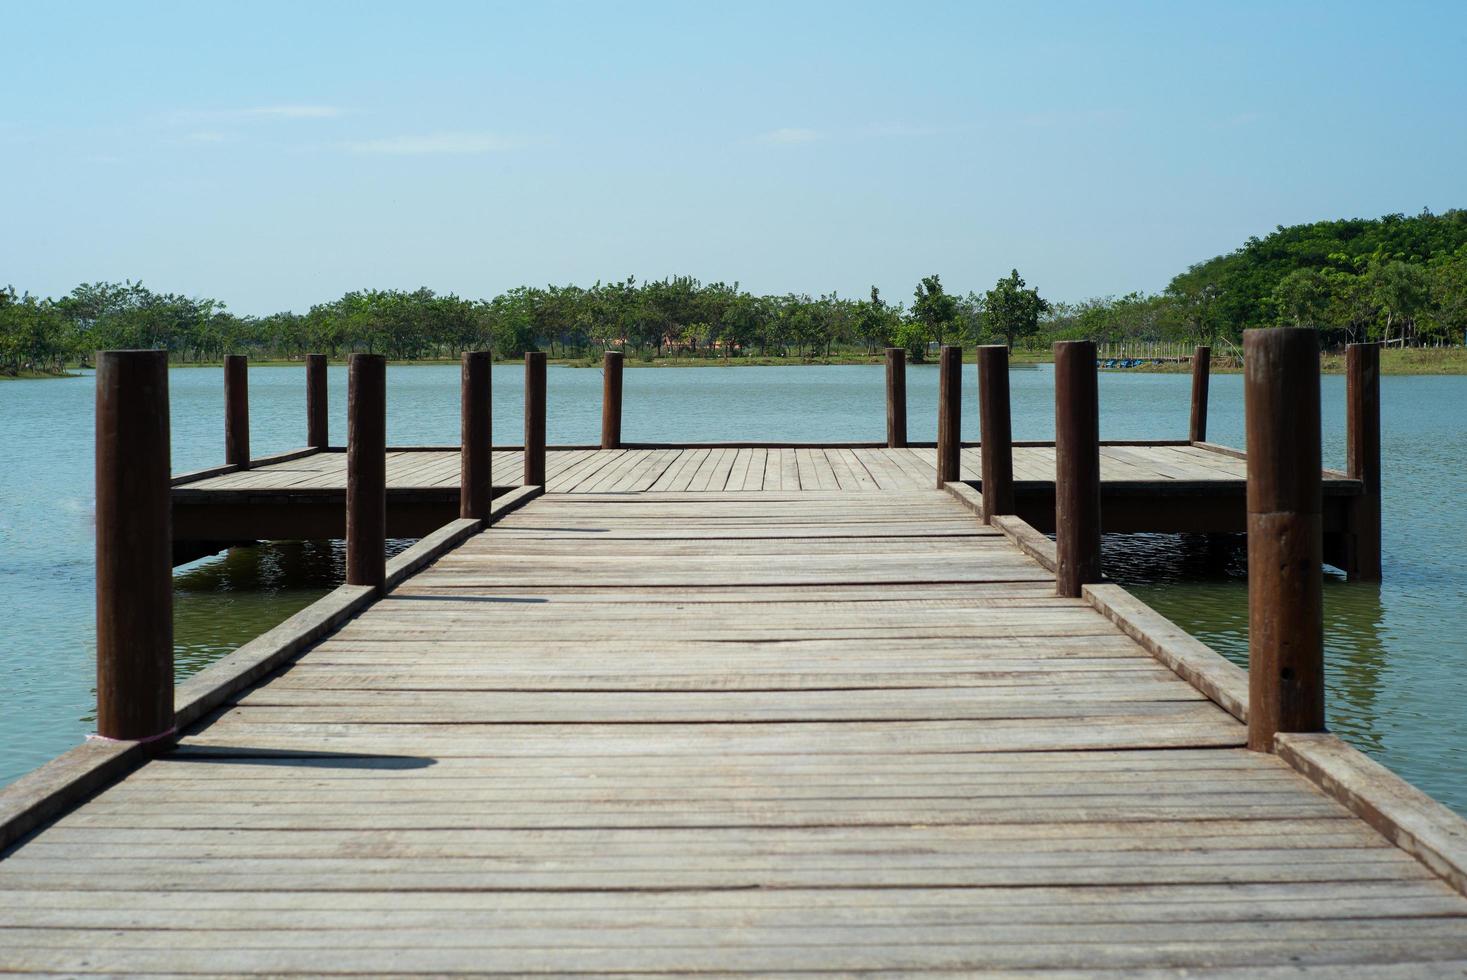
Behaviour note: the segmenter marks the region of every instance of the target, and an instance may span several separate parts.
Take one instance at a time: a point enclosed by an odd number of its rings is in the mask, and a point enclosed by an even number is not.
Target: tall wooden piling
[[[960,469],[960,452],[961,370],[962,348],[954,345],[945,345],[941,348],[939,360],[939,400],[937,451],[937,487],[942,488],[945,483],[958,480]]]
[[[162,739],[174,726],[170,448],[167,359],[165,350],[99,351],[96,361],[95,502],[96,539],[97,731],[104,738],[123,740]]]
[[[1095,343],[1088,341],[1071,341],[1055,343],[1056,451],[1056,505],[1057,595],[1064,597],[1080,597],[1084,584],[1101,581],[1101,536],[1098,387]]]
[[[1192,360],[1191,399],[1191,407],[1189,431],[1189,440],[1195,442],[1206,441],[1208,401],[1210,374],[1210,346],[1196,346]]]
[[[346,515],[346,582],[350,585],[381,586],[385,580],[386,504],[386,399],[385,356],[373,354],[351,354],[348,364],[348,417]]]
[[[546,356],[544,352],[526,352],[525,358],[524,449],[524,484],[528,486],[543,486],[546,478]]]
[[[1347,394],[1347,474],[1362,483],[1362,492],[1351,503],[1347,574],[1351,580],[1378,581],[1382,578],[1381,557],[1381,425],[1379,343],[1348,344],[1346,354]]]
[[[1316,331],[1309,328],[1250,329],[1244,333],[1249,621],[1249,748],[1272,752],[1276,733],[1323,731],[1324,724],[1322,593],[1322,515],[1319,355]]]
[[[225,431],[225,463],[248,469],[250,460],[249,404],[248,387],[248,358],[243,355],[226,355],[224,359]]]
[[[603,353],[603,391],[601,449],[615,449],[621,446],[622,393],[623,389],[623,352],[607,351]]]
[[[906,352],[905,348],[885,348],[886,409],[886,443],[889,448],[902,448],[907,446],[907,403],[905,378]]]
[[[485,351],[463,352],[461,370],[461,451],[460,518],[481,519],[489,517],[492,495],[492,438],[491,375],[492,353]]]
[[[328,384],[327,359],[325,354],[307,354],[305,359],[307,390],[306,404],[307,426],[307,447],[325,450],[329,446]]]
[[[980,405],[981,475],[985,521],[991,523],[992,516],[1014,513],[1013,463],[1009,372],[1009,353],[1007,345],[985,345],[979,347],[977,367]]]

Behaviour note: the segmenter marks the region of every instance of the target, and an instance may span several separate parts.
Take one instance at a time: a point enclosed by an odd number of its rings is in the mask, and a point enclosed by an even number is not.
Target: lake
[[[1362,586],[1328,575],[1324,601],[1331,729],[1459,811],[1467,813],[1467,411],[1467,377],[1387,377],[1382,380],[1384,448],[1384,584]],[[94,665],[92,516],[93,380],[85,374],[72,379],[0,382],[0,617],[0,664],[7,682],[0,694],[0,784],[76,744],[92,727]],[[884,438],[884,378],[881,365],[627,369],[625,376],[623,437],[629,441],[878,441]],[[290,542],[240,549],[175,571],[177,664],[181,676],[200,668],[332,589],[344,571],[342,548],[329,542]],[[1246,663],[1246,589],[1242,551],[1219,563],[1199,539],[1165,536],[1108,536],[1106,571],[1164,614],[1238,663]],[[1103,438],[1186,438],[1190,380],[1184,375],[1105,372],[1100,383]],[[398,445],[455,444],[458,438],[458,367],[452,365],[390,366],[388,440]],[[218,368],[174,368],[170,373],[174,472],[219,464],[223,456],[222,373]],[[304,369],[283,366],[250,371],[252,448],[256,457],[301,446],[305,440]],[[551,366],[548,385],[548,439],[553,443],[593,443],[599,438],[600,370]],[[1053,438],[1052,369],[1016,367],[1011,378],[1015,439]],[[1237,447],[1243,444],[1242,378],[1216,374],[1211,383],[1210,439]],[[522,370],[517,366],[494,367],[495,442],[521,440]],[[936,431],[936,368],[914,365],[908,368],[910,438],[931,441]],[[1325,465],[1344,466],[1344,380],[1323,378]],[[345,368],[330,372],[332,442],[345,440]],[[975,371],[965,366],[964,437],[978,436]]]

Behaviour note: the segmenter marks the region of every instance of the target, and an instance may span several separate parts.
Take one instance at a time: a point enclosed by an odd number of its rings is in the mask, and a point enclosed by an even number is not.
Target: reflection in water
[[[1109,535],[1104,544],[1106,574],[1167,617],[1240,666],[1248,667],[1248,615],[1245,538],[1241,535]],[[1386,742],[1378,704],[1387,671],[1384,608],[1379,584],[1350,583],[1327,567],[1324,592],[1324,623],[1328,724],[1335,733],[1375,756],[1385,750]]]
[[[181,680],[304,608],[343,582],[345,574],[345,546],[341,540],[263,542],[251,547],[240,547],[178,569],[174,577],[174,628],[176,676]],[[411,539],[389,539],[387,553],[390,558],[412,544]]]

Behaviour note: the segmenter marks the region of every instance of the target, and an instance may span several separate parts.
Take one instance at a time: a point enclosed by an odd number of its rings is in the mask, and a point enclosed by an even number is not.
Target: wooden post
[[[1195,442],[1206,441],[1208,397],[1210,374],[1210,346],[1197,346],[1192,359],[1191,415],[1190,415],[1189,440]]]
[[[885,348],[886,404],[886,438],[888,448],[901,448],[907,446],[907,404],[905,378],[906,352],[904,348]]]
[[[307,354],[306,359],[307,391],[306,413],[308,429],[307,447],[326,450],[329,444],[328,395],[327,383],[328,377],[326,356],[322,354]]]
[[[353,354],[349,357],[346,520],[346,584],[380,586],[385,582],[386,500],[386,401],[385,356],[373,354]]]
[[[1056,501],[1057,595],[1064,597],[1080,597],[1083,585],[1101,581],[1101,537],[1098,387],[1095,343],[1088,341],[1055,342],[1056,430]]]
[[[245,355],[226,355],[224,360],[225,430],[225,462],[243,469],[250,467],[249,405],[248,390],[248,361]]]
[[[1324,728],[1323,626],[1322,621],[1322,525],[1319,355],[1316,331],[1311,328],[1265,328],[1244,332],[1249,620],[1249,748],[1272,752],[1276,732],[1321,732]]]
[[[960,447],[961,369],[962,347],[945,345],[941,348],[939,362],[939,402],[937,456],[937,488],[942,488],[945,483],[959,480]]]
[[[96,361],[95,491],[96,550],[97,730],[102,737],[119,740],[160,740],[172,732],[174,724],[173,628],[172,623],[170,444],[167,362],[165,350],[99,351]]]
[[[1381,448],[1379,343],[1364,343],[1347,345],[1347,473],[1362,482],[1362,492],[1351,504],[1348,578],[1352,580],[1378,581],[1382,578],[1381,557],[1381,532],[1382,512],[1381,489]]]
[[[978,348],[978,377],[980,408],[981,474],[985,521],[989,523],[994,515],[1014,514],[1014,501],[1009,366],[1009,353],[1007,345],[985,345]]]
[[[489,517],[492,494],[492,474],[491,353],[486,351],[463,352],[461,371],[461,449],[460,518],[481,519]]]
[[[544,352],[526,352],[525,357],[524,455],[524,484],[528,486],[543,486],[546,478],[546,356]]]
[[[603,393],[601,449],[620,449],[621,441],[622,390],[623,380],[623,352],[607,351],[603,355]]]

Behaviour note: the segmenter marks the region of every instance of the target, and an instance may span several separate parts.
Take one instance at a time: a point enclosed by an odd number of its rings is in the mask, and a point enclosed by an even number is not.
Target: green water
[[[1330,725],[1334,730],[1445,802],[1467,810],[1467,451],[1467,377],[1388,377],[1383,380],[1385,479],[1384,586],[1352,585],[1330,576],[1325,593]],[[6,682],[0,697],[0,784],[72,746],[90,730],[93,699],[92,378],[0,383],[0,663]],[[883,367],[859,366],[630,370],[626,373],[624,436],[628,441],[795,440],[877,440],[884,435]],[[284,541],[205,560],[175,572],[177,662],[181,676],[198,669],[302,607],[341,581],[343,556],[338,543]],[[1246,589],[1241,551],[1211,553],[1204,538],[1114,535],[1106,541],[1107,572],[1178,623],[1241,664],[1246,661]],[[1184,438],[1189,395],[1186,376],[1104,373],[1101,381],[1102,433],[1105,438]],[[403,366],[389,369],[389,440],[396,444],[454,444],[458,438],[457,366]],[[184,368],[171,372],[174,471],[217,465],[222,456],[222,379],[218,369]],[[286,367],[251,371],[252,448],[257,456],[298,447],[305,440],[303,370]],[[600,371],[552,367],[549,377],[549,437],[552,442],[592,443],[599,437]],[[1014,437],[1039,440],[1052,437],[1052,372],[1047,366],[1013,371]],[[1242,446],[1241,378],[1221,374],[1213,378],[1209,435],[1216,441]],[[494,368],[495,441],[518,442],[522,389],[517,367]],[[936,371],[929,365],[909,368],[910,436],[935,438]],[[1343,465],[1343,380],[1323,379],[1325,463]],[[343,441],[345,408],[344,369],[332,369],[332,441]],[[969,439],[977,435],[976,405],[970,387],[962,426]]]

